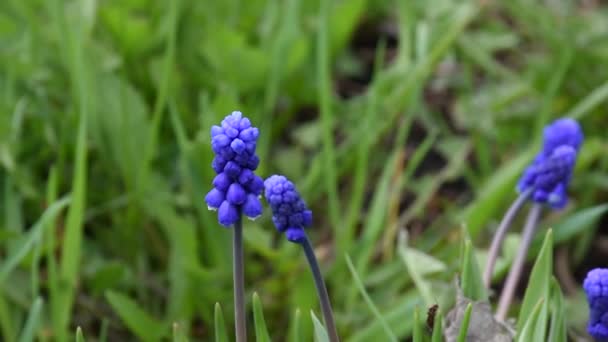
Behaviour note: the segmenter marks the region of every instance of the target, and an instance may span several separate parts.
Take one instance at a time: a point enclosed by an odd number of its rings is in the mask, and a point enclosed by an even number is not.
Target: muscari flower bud
[[[253,172],[259,164],[259,159],[255,154],[256,143],[259,131],[256,127],[252,127],[249,119],[242,116],[241,112],[235,111],[229,115],[222,121],[220,126],[212,126],[211,131],[211,145],[215,156],[211,165],[217,175],[213,181],[213,189],[204,197],[210,210],[218,210],[218,222],[225,226],[229,226],[237,222],[241,213],[253,220],[262,214],[262,206],[259,198],[263,187],[263,180]]]
[[[285,177],[280,175],[274,175],[264,180],[265,196],[266,200],[270,204],[273,214],[272,220],[279,232],[285,233],[288,240],[292,242],[301,243],[305,238],[304,227],[312,225],[312,212],[308,209],[306,205],[295,188],[294,184]]]
[[[587,297],[590,313],[587,328],[588,333],[598,341],[608,341],[608,269],[598,268],[590,271],[584,280],[583,287]]]
[[[567,195],[566,190],[570,181],[578,151],[583,141],[583,135],[579,125],[575,120],[566,118],[557,120],[544,128],[544,142],[542,150],[525,170],[518,183],[517,190],[521,193],[532,188],[531,200],[538,203],[546,203],[555,209],[563,208],[567,203]]]

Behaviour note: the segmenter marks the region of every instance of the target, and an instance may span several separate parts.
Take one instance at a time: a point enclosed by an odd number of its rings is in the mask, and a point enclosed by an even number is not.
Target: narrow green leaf
[[[263,310],[261,302],[257,293],[254,291],[253,297],[253,301],[252,301],[254,317],[254,323],[256,335],[256,341],[261,342],[269,342],[271,341],[265,321],[263,313]]]
[[[289,336],[290,336],[289,341],[294,342],[299,342],[302,340],[301,337],[301,312],[299,308],[295,310],[294,317],[291,321],[291,325],[290,328],[291,328]]]
[[[414,318],[413,337],[413,342],[423,342],[423,336],[422,325],[420,317],[420,311],[418,306],[414,311]]]
[[[110,291],[106,291],[106,298],[113,309],[125,324],[140,340],[147,341],[159,341],[166,333],[166,327],[164,323],[154,318],[142,309],[130,298],[120,293]]]
[[[472,303],[469,303],[466,308],[464,316],[461,325],[460,331],[458,337],[457,342],[466,342],[467,340],[467,336],[469,325],[472,309]]]
[[[582,209],[564,219],[563,221],[558,223],[553,227],[555,244],[566,241],[581,233],[600,218],[604,213],[608,211],[608,203],[588,208]]]
[[[76,342],[85,342],[85,337],[84,339],[83,333],[81,327],[77,327],[76,334]]]
[[[434,320],[433,329],[431,340],[433,342],[442,342],[442,313],[440,309],[439,308],[436,312]]]
[[[564,115],[566,117],[571,117],[575,119],[579,120],[588,113],[608,98],[608,82],[605,82],[591,92],[583,99],[572,108],[569,112]]]
[[[215,304],[214,317],[215,338],[215,342],[228,342],[228,337],[221,307],[222,306],[218,303]]]
[[[533,309],[527,317],[528,317],[522,329],[518,331],[517,342],[524,342],[535,341],[534,338],[536,327],[536,322],[542,307],[545,301],[544,298],[540,298],[536,304]]]
[[[564,300],[562,292],[559,284],[555,278],[552,278],[551,283],[551,322],[549,332],[549,336],[548,341],[566,341],[567,339],[565,316],[565,311]]]
[[[0,285],[4,283],[6,279],[10,274],[41,239],[44,228],[48,226],[56,217],[63,208],[70,202],[70,198],[64,198],[57,201],[48,207],[44,212],[39,220],[29,230],[22,244],[14,250],[12,254],[7,257],[0,268]]]
[[[487,292],[482,280],[478,262],[476,258],[472,244],[468,237],[464,240],[464,248],[461,267],[461,285],[464,296],[475,301],[482,300],[487,300]]]
[[[325,328],[321,322],[318,319],[312,310],[311,311],[311,316],[313,321],[315,337],[314,340],[316,342],[329,342],[329,339],[328,334]]]
[[[407,233],[403,232],[399,237],[398,247],[398,251],[400,256],[406,267],[409,274],[425,302],[425,305],[431,305],[434,301],[432,294],[432,290],[429,282],[425,280],[423,275],[421,271],[417,266],[417,260],[412,257],[413,255],[408,252],[407,243]]]
[[[366,290],[364,285],[356,271],[356,270],[349,255],[347,253],[346,258],[347,265],[353,277],[355,284],[359,291],[361,295],[364,299],[368,307],[372,313],[381,324],[388,338],[392,341],[397,341],[397,338],[394,333],[390,328],[388,324],[375,305]]]
[[[172,341],[175,342],[186,342],[188,341],[185,330],[179,323],[175,322],[173,324],[173,337]]]
[[[517,322],[517,331],[521,331],[525,323],[528,319],[535,306],[541,299],[546,297],[550,289],[550,282],[552,273],[553,261],[553,237],[552,230],[548,229],[543,245],[534,265],[532,270],[522,304]],[[546,315],[540,317],[539,325],[546,326],[547,322]],[[538,310],[545,310],[541,308]]]
[[[18,342],[27,342],[34,341],[34,337],[38,329],[40,321],[41,310],[43,305],[43,301],[41,297],[37,297],[32,306],[29,313],[27,320],[19,338]]]

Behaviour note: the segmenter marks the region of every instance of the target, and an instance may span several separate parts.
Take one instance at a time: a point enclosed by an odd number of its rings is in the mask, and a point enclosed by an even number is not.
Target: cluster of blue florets
[[[272,220],[278,231],[286,234],[288,240],[294,242],[300,242],[306,238],[304,228],[312,224],[312,213],[307,207],[305,203],[300,196],[293,183],[283,176],[279,175],[273,175],[265,180],[264,184],[266,201],[270,204],[273,213]]]
[[[259,132],[258,128],[252,126],[249,119],[242,116],[242,112],[234,111],[221,122],[221,126],[213,126],[211,130],[211,143],[215,156],[212,163],[212,167],[217,174],[213,181],[214,188],[206,195],[205,199],[209,209],[218,210],[218,222],[224,226],[230,226],[238,221],[241,213],[253,220],[262,214],[262,205],[259,198],[262,192],[264,184],[262,179],[254,173],[259,163],[259,159],[255,153]]]
[[[567,118],[557,120],[545,127],[543,148],[531,164],[527,167],[518,183],[518,192],[523,192],[532,188],[531,199],[535,202],[548,204],[554,208],[563,208],[567,203],[567,188],[570,181],[578,152],[584,138],[580,125],[575,120]]]
[[[590,310],[590,315],[587,328],[588,332],[592,336],[598,341],[608,341],[608,269],[597,268],[589,272],[583,284],[584,290],[587,296]]]

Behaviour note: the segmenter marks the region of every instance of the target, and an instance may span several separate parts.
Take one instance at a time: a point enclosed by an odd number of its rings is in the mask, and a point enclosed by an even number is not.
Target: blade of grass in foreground
[[[395,335],[384,318],[383,318],[381,314],[369,296],[365,288],[363,283],[358,275],[354,266],[351,259],[348,254],[345,256],[348,267],[351,273],[357,287],[361,295],[364,299],[369,308],[372,313],[381,324],[386,334],[390,341],[398,341]]]
[[[34,341],[34,337],[38,329],[43,303],[42,297],[37,297],[32,306],[24,327],[22,332],[19,338],[19,342],[29,342]]]
[[[214,318],[215,338],[215,342],[228,342],[228,337],[224,320],[222,309],[220,303],[215,303]]]
[[[256,337],[256,342],[269,342],[271,341],[265,321],[261,302],[257,293],[254,292],[253,297],[252,303],[253,307],[254,321]]]
[[[467,340],[467,336],[469,325],[472,309],[472,303],[469,303],[466,308],[463,319],[461,324],[460,331],[458,337],[457,342],[466,342]]]
[[[315,342],[329,342],[329,339],[328,334],[325,328],[321,322],[318,319],[312,310],[311,311],[311,316],[313,321],[315,337]]]

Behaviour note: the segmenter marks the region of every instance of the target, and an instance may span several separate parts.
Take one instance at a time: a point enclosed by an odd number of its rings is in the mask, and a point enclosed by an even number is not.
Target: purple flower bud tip
[[[224,201],[220,206],[218,212],[218,220],[221,225],[228,227],[236,223],[238,220],[239,213],[237,208],[235,205],[231,204],[227,201]]]
[[[292,183],[286,177],[278,175],[273,175],[264,181],[264,191],[267,202],[270,204],[273,214],[272,220],[279,232],[285,232],[288,240],[297,243],[302,242],[305,237],[304,227],[309,226],[312,222],[312,212],[309,210]]]
[[[608,269],[602,268],[598,268],[590,271],[584,281],[583,286],[585,293],[586,293],[590,311],[589,320],[587,327],[589,334],[599,341],[603,341],[608,340]]]
[[[523,192],[532,188],[531,199],[538,203],[546,203],[556,209],[563,208],[567,203],[567,195],[566,190],[571,178],[578,151],[583,140],[583,134],[577,122],[567,118],[557,120],[545,127],[543,150],[536,156],[534,160],[525,170],[518,183],[518,191]]]
[[[225,226],[229,226],[237,221],[241,213],[248,217],[253,218],[260,216],[262,212],[262,206],[258,197],[263,189],[263,182],[261,178],[253,173],[259,163],[259,159],[255,153],[256,143],[259,133],[258,129],[252,126],[250,120],[243,116],[241,112],[235,111],[223,119],[221,125],[211,126],[211,141],[212,149],[215,154],[212,164],[212,168],[217,174],[213,181],[213,188],[207,195],[205,199],[210,209],[218,209],[218,221]]]
[[[210,210],[217,210],[224,201],[225,199],[225,194],[221,191],[216,188],[214,188],[208,192],[205,198],[205,200]]]

